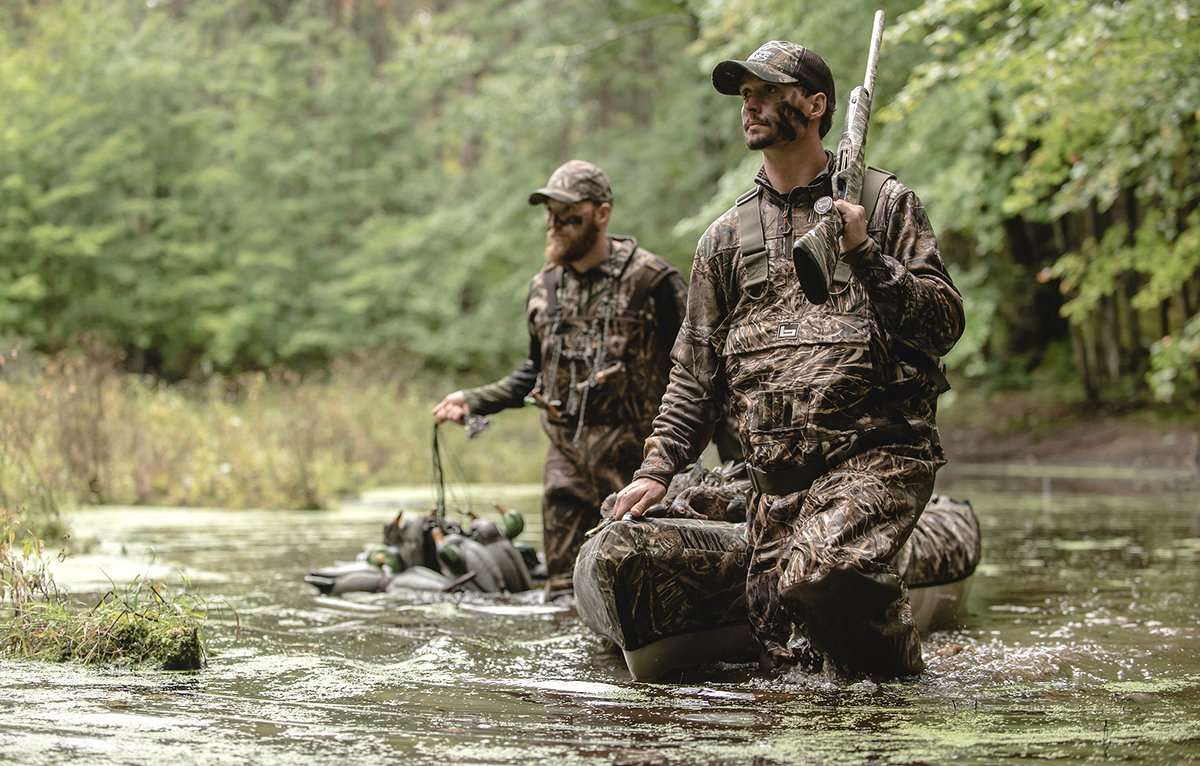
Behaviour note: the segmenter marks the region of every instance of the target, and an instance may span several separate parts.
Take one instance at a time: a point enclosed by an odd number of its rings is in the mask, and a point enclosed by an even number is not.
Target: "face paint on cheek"
[[[778,127],[781,138],[785,141],[792,141],[798,138],[800,131],[806,128],[810,121],[802,112],[791,104],[786,102],[781,102],[779,108],[781,118],[778,122]]]

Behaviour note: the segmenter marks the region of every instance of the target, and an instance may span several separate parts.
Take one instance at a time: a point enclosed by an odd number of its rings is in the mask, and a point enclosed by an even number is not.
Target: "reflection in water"
[[[210,667],[197,674],[137,673],[0,662],[0,758],[35,764],[82,758],[90,762],[312,762],[603,763],[751,761],[919,762],[1110,758],[1169,762],[1196,756],[1200,732],[1200,494],[1186,489],[1134,494],[1088,491],[1041,477],[1001,476],[978,482],[960,478],[940,489],[973,500],[985,531],[985,551],[962,630],[932,635],[925,647],[929,671],[916,681],[848,684],[801,673],[765,677],[749,666],[720,665],[668,685],[632,684],[619,657],[581,627],[566,601],[543,604],[533,593],[510,597],[358,594],[348,598],[320,598],[300,580],[310,567],[349,558],[376,536],[396,497],[373,492],[369,505],[326,514],[98,509],[78,514],[75,529],[98,540],[90,555],[113,571],[187,572],[195,588],[213,597]],[[59,574],[73,590],[102,589],[108,578],[76,562]],[[536,517],[537,489],[489,488],[485,493]],[[400,500],[418,508],[429,499],[413,492]]]

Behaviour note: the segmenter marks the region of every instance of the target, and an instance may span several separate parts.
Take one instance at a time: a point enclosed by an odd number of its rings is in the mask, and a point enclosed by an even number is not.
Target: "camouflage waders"
[[[584,534],[600,522],[600,506],[604,498],[625,486],[641,461],[644,433],[638,433],[625,426],[585,426],[577,442],[574,427],[546,426],[550,441],[544,466],[543,531],[547,571],[559,584],[569,580],[579,550],[585,541]]]
[[[920,639],[912,621],[904,582],[895,566],[896,555],[909,537],[931,495],[936,463],[883,447],[852,457],[816,480],[809,490],[780,496],[756,495],[747,526],[752,555],[746,585],[752,625],[765,650],[777,661],[793,663],[808,659],[796,656],[788,646],[794,625],[839,668],[852,668],[879,675],[914,674],[923,670]]]

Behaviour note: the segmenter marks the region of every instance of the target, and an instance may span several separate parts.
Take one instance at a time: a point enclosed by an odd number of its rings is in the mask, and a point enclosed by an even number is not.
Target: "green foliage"
[[[1181,328],[1196,310],[1198,165],[1200,32],[1195,1],[896,0],[807,5],[773,0],[588,0],[568,5],[547,0],[451,0],[430,6],[393,2],[64,0],[54,3],[15,3],[0,12],[0,330],[31,339],[40,350],[61,351],[86,333],[123,352],[122,365],[174,378],[285,368],[308,372],[360,351],[390,354],[404,365],[494,374],[510,367],[525,351],[521,306],[542,247],[541,217],[524,199],[562,160],[585,156],[609,170],[617,191],[613,227],[685,268],[701,230],[748,185],[760,158],[741,145],[737,100],[717,95],[708,84],[712,65],[779,36],[807,43],[827,57],[839,85],[838,111],[862,73],[871,14],[881,5],[889,16],[869,151],[870,162],[897,172],[924,200],[967,303],[968,334],[949,362],[974,377],[1020,368],[1068,332],[1095,338],[1117,302]],[[1127,329],[1121,373],[1138,380],[1154,333],[1146,320]]]
[[[1200,145],[1199,103],[1200,27],[1194,20],[1200,9],[1192,2],[1149,2],[933,0],[901,18],[895,33],[902,43],[925,46],[926,55],[885,113],[882,145],[923,193],[939,226],[974,243],[975,257],[990,274],[978,284],[995,283],[992,274],[1021,263],[1027,278],[1003,296],[1026,313],[1032,306],[1034,274],[1055,279],[1064,298],[1060,312],[1082,333],[1092,338],[1131,293],[1134,310],[1153,311],[1196,278],[1200,257],[1197,241],[1197,150]],[[1126,338],[1119,341],[1109,327],[1100,345],[1118,343],[1133,348],[1131,370],[1151,336],[1130,319]],[[967,290],[973,321],[990,301]],[[997,333],[1019,322],[1015,318],[992,326]],[[1035,234],[1046,223],[1053,236]]]
[[[169,670],[198,670],[203,666],[206,653],[199,628],[206,611],[201,603],[186,595],[164,595],[153,585],[138,581],[124,589],[107,592],[91,610],[62,600],[29,602],[18,610],[0,633],[0,653],[13,657],[56,662],[76,661],[85,664],[111,666],[149,666]]]
[[[197,670],[203,665],[205,653],[200,627],[207,611],[202,601],[185,593],[165,593],[161,586],[139,579],[121,588],[114,587],[91,607],[72,602],[55,584],[47,568],[43,543],[25,524],[20,515],[0,507],[0,656],[60,662],[73,661],[95,665],[152,666],[170,670]]]
[[[1155,397],[1161,401],[1194,407],[1200,394],[1200,317],[1194,317],[1177,336],[1165,336],[1151,346],[1150,369],[1147,380]]]
[[[618,227],[639,233],[648,247],[685,254],[692,236],[670,233],[693,197],[674,193],[678,185],[702,190],[719,165],[695,161],[694,148],[708,128],[696,122],[698,88],[664,92],[654,78],[676,81],[693,75],[690,62],[673,54],[689,40],[690,17],[670,1],[627,8],[597,2],[571,13],[544,2],[452,4],[438,13],[387,13],[383,5],[340,17],[320,2],[155,4],[70,0],[45,10],[27,10],[0,47],[0,110],[6,129],[0,159],[0,326],[57,350],[85,331],[129,352],[131,362],[172,376],[284,364],[305,370],[358,349],[390,349],[409,354],[417,364],[497,370],[522,352],[520,307],[529,278],[539,267],[540,218],[524,198],[559,162],[577,153],[599,161],[618,179]],[[591,35],[577,32],[579,12],[591,19]]]

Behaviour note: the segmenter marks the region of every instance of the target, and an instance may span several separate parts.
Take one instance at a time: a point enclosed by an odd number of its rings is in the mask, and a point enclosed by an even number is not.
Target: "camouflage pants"
[[[895,567],[897,554],[912,532],[930,496],[939,462],[927,459],[927,451],[894,446],[870,450],[845,461],[818,478],[808,490],[781,496],[755,496],[749,516],[748,534],[752,552],[747,584],[748,607],[753,630],[770,657],[777,662],[792,663],[804,660],[789,645],[794,625],[828,661],[844,672],[889,676],[919,673],[923,668],[920,639],[911,618],[907,589]]]
[[[603,426],[585,426],[576,444],[574,428],[546,424],[546,429],[550,442],[544,466],[543,535],[548,574],[555,585],[570,584],[576,557],[585,540],[585,533],[600,522],[600,506],[605,497],[624,488],[641,462],[643,442],[649,428],[637,428],[627,425]]]

